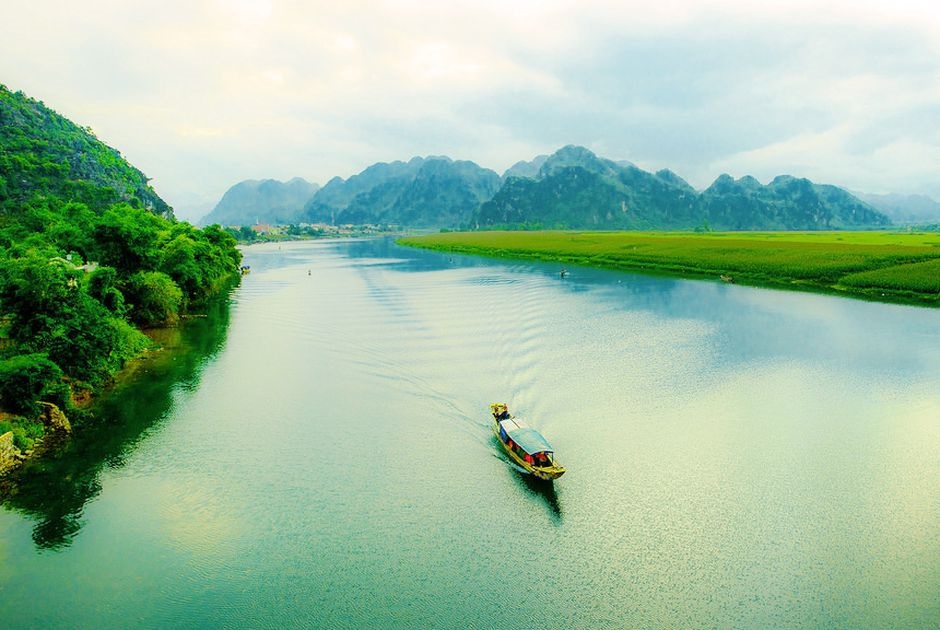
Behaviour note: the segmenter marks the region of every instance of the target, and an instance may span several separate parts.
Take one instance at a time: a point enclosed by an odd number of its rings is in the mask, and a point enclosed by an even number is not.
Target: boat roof
[[[510,418],[500,423],[505,429],[509,437],[527,453],[532,454],[548,451],[553,452],[553,448],[543,435],[535,429],[527,426],[523,424],[514,418]]]

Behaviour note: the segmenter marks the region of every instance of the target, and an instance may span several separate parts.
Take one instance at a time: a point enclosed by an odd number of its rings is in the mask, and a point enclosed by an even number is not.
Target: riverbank
[[[609,268],[627,271],[719,280],[748,285],[823,292],[879,301],[940,306],[940,233],[850,232],[770,232],[750,233],[597,232],[546,231],[534,232],[452,232],[398,239],[398,244],[435,250],[505,258],[516,258]]]
[[[145,331],[153,343],[150,351],[127,363],[108,384],[96,390],[83,404],[75,417],[69,413],[73,431],[60,439],[44,441],[41,448],[0,478],[0,505],[36,519],[34,539],[38,548],[58,548],[68,543],[78,530],[85,506],[102,489],[98,478],[104,470],[119,467],[142,440],[178,401],[181,393],[198,387],[203,367],[224,345],[230,319],[230,300],[224,296],[210,302],[200,316],[187,318],[176,326]]]
[[[4,482],[4,477],[30,461],[44,456],[50,449],[50,438],[66,438],[72,431],[71,425],[77,414],[80,420],[94,414],[89,411],[99,399],[120,388],[140,371],[156,361],[173,359],[160,339],[179,334],[177,326],[143,331],[151,341],[152,345],[130,360],[104,384],[95,389],[82,388],[72,393],[67,415],[57,405],[47,402],[38,402],[43,412],[34,419],[21,414],[13,414],[0,409],[0,501],[10,492],[10,486]],[[63,439],[52,439],[53,449],[62,445]]]
[[[43,414],[32,422],[24,417],[0,411],[0,501],[7,499],[16,489],[12,478],[19,470],[32,464],[41,465],[40,461],[50,452],[57,453],[68,446],[73,423],[85,439],[95,439],[94,435],[100,433],[99,440],[110,441],[115,428],[102,419],[111,414],[102,410],[109,399],[129,388],[149,389],[148,380],[156,375],[192,369],[192,361],[200,361],[214,352],[222,342],[228,319],[228,298],[215,298],[206,307],[206,313],[187,316],[174,326],[156,327],[142,330],[151,344],[97,388],[74,391],[69,409],[50,411],[47,403],[43,403]],[[12,435],[7,439],[5,430],[10,423],[38,429],[28,445],[14,443]],[[49,440],[50,436],[63,438]],[[141,395],[153,398],[150,394]]]

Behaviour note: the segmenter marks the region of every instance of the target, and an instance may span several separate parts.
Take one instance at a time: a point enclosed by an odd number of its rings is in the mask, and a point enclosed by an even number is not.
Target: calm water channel
[[[78,434],[57,457],[35,465],[0,512],[0,625],[7,627],[207,626],[222,627],[721,627],[814,626],[921,627],[940,625],[940,310],[576,268],[562,281],[556,265],[506,263],[411,250],[379,240],[253,246],[244,253],[253,270],[224,307],[166,341],[187,350],[153,360],[103,405],[99,427]],[[508,464],[490,433],[486,405],[498,400],[547,435],[569,472],[552,486],[533,483]]]

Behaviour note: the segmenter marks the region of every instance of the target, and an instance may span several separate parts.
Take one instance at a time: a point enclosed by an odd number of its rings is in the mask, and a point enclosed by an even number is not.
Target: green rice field
[[[520,231],[488,232],[453,232],[403,238],[399,244],[443,251],[499,257],[531,259],[700,278],[724,279],[735,283],[821,291],[890,302],[911,302],[940,306],[940,233],[882,232],[745,232],[727,233]]]

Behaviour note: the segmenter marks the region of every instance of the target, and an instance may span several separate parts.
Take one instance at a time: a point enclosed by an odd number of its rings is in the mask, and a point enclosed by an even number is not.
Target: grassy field
[[[445,233],[399,239],[400,244],[437,250],[499,257],[531,259],[682,276],[718,279],[722,276],[737,283],[823,291],[884,301],[917,303],[940,306],[940,233],[860,232],[759,232],[714,233],[584,232],[561,231],[517,232],[491,232]]]

